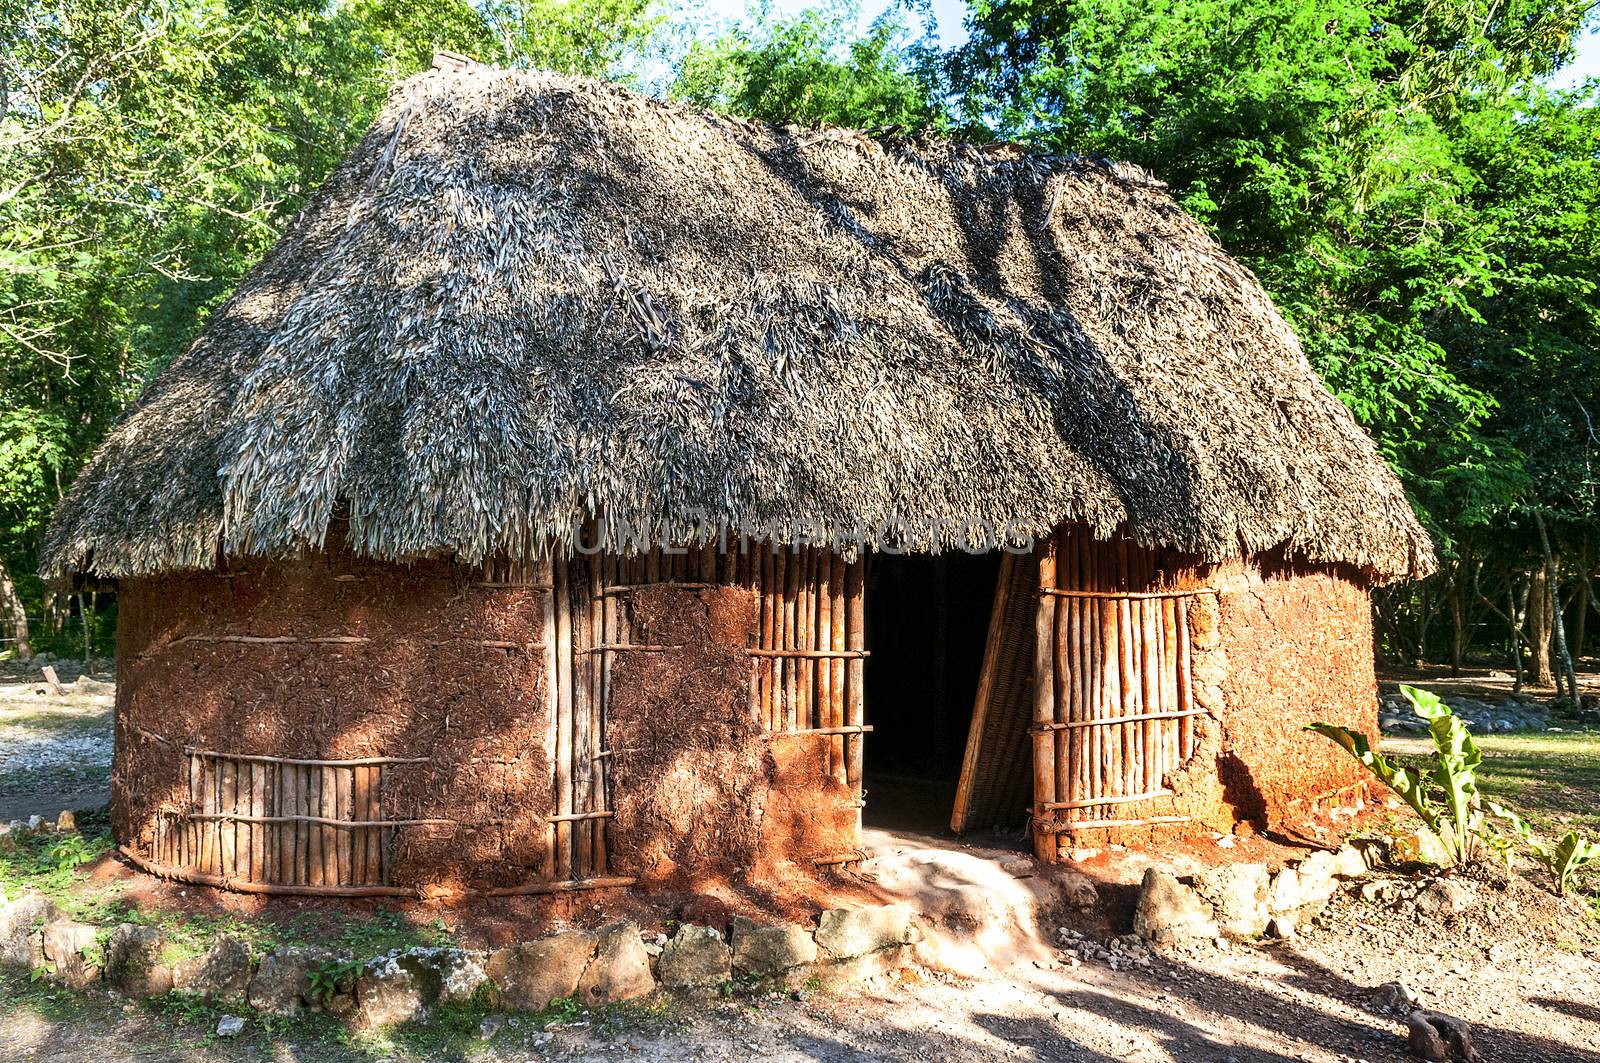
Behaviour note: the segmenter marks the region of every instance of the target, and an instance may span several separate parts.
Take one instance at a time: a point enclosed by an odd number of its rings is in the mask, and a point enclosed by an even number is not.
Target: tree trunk
[[[28,622],[24,608],[12,582],[3,560],[0,560],[0,606],[4,611],[16,642],[17,653],[20,658],[30,658],[33,654],[31,646]]]
[[[1515,672],[1513,693],[1521,693],[1525,684],[1525,673],[1523,659],[1524,631],[1531,580],[1523,583],[1519,594],[1512,583],[1508,583],[1507,589],[1512,653]]]
[[[1581,660],[1584,654],[1587,625],[1587,617],[1592,601],[1592,585],[1588,577],[1590,562],[1589,538],[1585,535],[1581,544],[1578,557],[1579,585],[1577,596],[1578,607],[1575,619],[1575,631],[1570,650],[1575,660]]]
[[[1417,616],[1417,651],[1415,661],[1416,666],[1420,668],[1427,666],[1428,635],[1434,608],[1432,588],[1440,577],[1436,574],[1434,578],[1423,583],[1419,596],[1419,606]]]
[[[1532,659],[1530,663],[1531,681],[1535,687],[1546,688],[1555,686],[1555,677],[1551,662],[1553,615],[1553,605],[1547,570],[1542,565],[1534,568],[1530,576],[1530,594],[1528,608],[1529,639]]]
[[[1542,515],[1535,511],[1534,518],[1544,559],[1552,602],[1554,642],[1561,661],[1567,684],[1567,693],[1575,705],[1581,704],[1574,665],[1565,636],[1565,624],[1560,605],[1559,578],[1558,567],[1552,550],[1546,526]]]
[[[1454,565],[1449,597],[1452,632],[1450,655],[1451,676],[1459,676],[1465,647],[1466,613],[1464,598],[1464,588],[1465,576],[1470,560],[1468,551],[1464,547],[1461,558]]]

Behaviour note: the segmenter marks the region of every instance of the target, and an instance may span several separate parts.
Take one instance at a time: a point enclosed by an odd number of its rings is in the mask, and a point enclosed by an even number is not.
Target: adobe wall
[[[554,803],[555,726],[545,679],[544,588],[485,584],[480,571],[445,562],[383,565],[336,551],[291,561],[234,563],[227,572],[128,580],[122,584],[112,816],[117,839],[148,857],[157,814],[188,804],[187,747],[232,754],[339,760],[370,757],[427,758],[425,763],[388,766],[384,819],[441,819],[455,825],[408,826],[395,832],[388,881],[393,886],[478,890],[556,879],[545,844]],[[750,657],[756,619],[749,586],[647,586],[616,596],[627,616],[624,641],[666,649],[605,653],[607,740],[608,876],[637,876],[643,888],[693,889],[716,881],[786,881],[858,845],[858,812],[851,789],[829,778],[819,735],[769,736],[750,716]]]
[[[1366,586],[1354,572],[1334,567],[1311,567],[1268,563],[1219,575],[1216,675],[1224,740],[1217,768],[1226,800],[1236,819],[1274,828],[1328,799],[1343,800],[1365,777],[1360,765],[1327,739],[1302,729],[1309,722],[1326,721],[1377,734],[1377,698],[1370,600]]]
[[[1359,573],[1334,566],[1288,565],[1275,558],[1211,566],[1169,551],[1158,554],[1159,583],[1174,589],[1215,588],[1187,600],[1194,706],[1209,714],[1194,719],[1194,756],[1163,780],[1172,793],[1140,803],[1138,816],[1152,822],[1062,835],[1062,848],[1093,847],[1111,842],[1135,847],[1160,844],[1210,831],[1228,833],[1242,820],[1259,829],[1283,829],[1324,806],[1350,803],[1366,777],[1358,764],[1329,740],[1303,730],[1307,722],[1326,721],[1377,734],[1377,698],[1369,592]]]
[[[392,567],[340,553],[287,562],[255,562],[234,566],[225,574],[195,574],[123,581],[121,592],[115,753],[112,782],[112,822],[118,840],[138,848],[148,843],[153,816],[164,806],[182,808],[187,795],[185,746],[237,754],[315,758],[424,757],[427,763],[390,766],[384,817],[454,819],[460,827],[410,827],[396,833],[390,879],[396,885],[502,886],[544,876],[544,815],[551,806],[550,725],[540,653],[484,647],[479,639],[533,645],[542,642],[542,589],[477,586],[468,571],[442,561]],[[191,637],[293,638],[288,643],[200,641]]]

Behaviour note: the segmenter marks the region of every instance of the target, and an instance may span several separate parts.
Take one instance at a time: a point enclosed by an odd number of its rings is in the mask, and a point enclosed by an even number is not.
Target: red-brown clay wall
[[[1272,828],[1309,809],[1311,804],[1362,782],[1360,766],[1325,738],[1305,731],[1304,725],[1321,719],[1373,734],[1377,732],[1377,698],[1369,592],[1355,573],[1336,568],[1265,565],[1217,576],[1220,589],[1218,638],[1224,738],[1219,770],[1226,799],[1236,818]]]
[[[118,839],[148,858],[156,818],[188,805],[188,748],[238,755],[340,760],[375,757],[428,759],[386,768],[383,819],[443,819],[457,825],[404,826],[395,834],[387,884],[452,890],[509,887],[566,876],[547,858],[548,817],[553,814],[555,728],[547,696],[544,629],[545,588],[485,584],[481,572],[443,561],[394,566],[333,552],[290,561],[236,563],[226,572],[127,580],[122,587],[112,816]],[[609,837],[607,874],[638,877],[642,888],[695,888],[718,881],[788,882],[859,844],[854,793],[827,773],[824,738],[814,734],[771,736],[751,717],[749,647],[757,637],[751,586],[646,586],[618,596],[628,620],[626,641],[653,649],[606,654]]]
[[[121,587],[118,690],[112,814],[118,840],[142,849],[158,810],[182,807],[187,797],[184,747],[238,754],[312,758],[427,757],[427,763],[390,766],[384,818],[442,818],[460,822],[458,827],[407,827],[395,836],[390,879],[395,885],[500,886],[546,877],[543,818],[550,807],[549,725],[540,652],[483,647],[480,640],[536,645],[541,641],[542,589],[477,586],[470,572],[442,561],[395,567],[332,553],[290,562],[241,564],[227,573],[126,580]],[[285,643],[188,640],[221,635],[295,638]]]

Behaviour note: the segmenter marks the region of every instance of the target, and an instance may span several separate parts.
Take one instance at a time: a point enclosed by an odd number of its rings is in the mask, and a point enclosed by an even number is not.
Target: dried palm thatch
[[[1324,388],[1261,287],[1144,173],[1097,162],[935,142],[881,142],[850,131],[776,128],[689,111],[591,80],[474,67],[425,73],[398,86],[372,130],[189,349],[149,387],[78,480],[48,537],[43,568],[53,577],[84,569],[109,577],[213,566],[221,554],[290,552],[322,544],[336,513],[347,520],[349,546],[377,558],[537,556],[588,519],[668,534],[694,521],[795,525],[828,538],[907,536],[913,549],[956,546],[964,521],[1042,534],[1067,518],[1218,560],[1278,548],[1308,560],[1350,563],[1383,580],[1426,571],[1432,551],[1396,480],[1345,408]]]

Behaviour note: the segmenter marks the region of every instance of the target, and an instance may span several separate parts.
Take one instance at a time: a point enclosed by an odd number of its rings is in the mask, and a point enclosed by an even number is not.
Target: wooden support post
[[[557,558],[554,564],[557,638],[557,731],[555,777],[556,812],[563,815],[573,813],[572,792],[573,726],[574,701],[573,696],[573,641],[569,562],[564,558]],[[570,821],[556,823],[557,840],[555,874],[556,879],[574,878],[572,831]]]
[[[1041,596],[1036,617],[1036,631],[1034,681],[1034,720],[1036,724],[1050,723],[1055,720],[1054,637],[1056,603],[1053,597]],[[1054,735],[1034,732],[1034,841],[1036,857],[1041,861],[1055,863],[1058,857],[1055,834],[1042,829],[1048,803],[1059,799],[1056,792]],[[1040,546],[1039,569],[1040,588],[1047,589],[1056,587],[1057,542],[1053,537]]]
[[[848,648],[853,651],[865,652],[864,597],[864,559],[858,556],[846,569],[846,635]],[[864,707],[864,657],[852,657],[845,660],[847,675],[847,700],[845,726],[859,728],[865,726]],[[845,741],[847,777],[857,802],[857,841],[859,845],[861,813],[859,808],[863,795],[862,779],[864,735],[858,732],[847,736]]]

